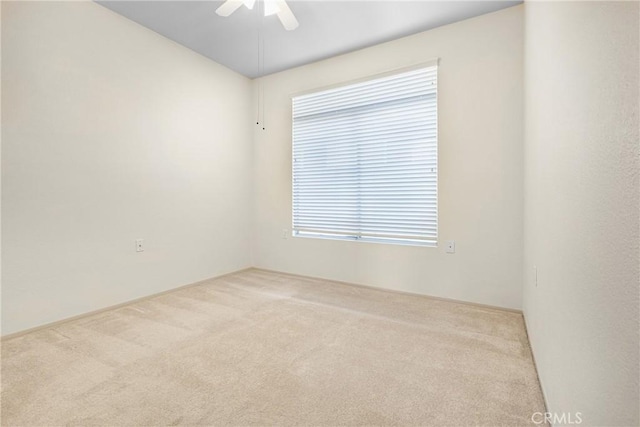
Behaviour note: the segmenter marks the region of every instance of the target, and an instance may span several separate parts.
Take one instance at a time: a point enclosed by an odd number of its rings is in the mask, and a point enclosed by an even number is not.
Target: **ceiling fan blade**
[[[236,10],[243,4],[243,0],[227,0],[226,2],[219,7],[216,11],[217,14],[221,16],[226,17],[233,13]]]
[[[271,15],[279,13],[281,9],[277,1],[278,0],[263,0],[264,4],[264,15],[267,16],[271,16]]]
[[[289,31],[293,30],[298,27],[299,23],[290,9],[287,4],[285,0],[275,0],[280,10],[277,15],[285,29]]]

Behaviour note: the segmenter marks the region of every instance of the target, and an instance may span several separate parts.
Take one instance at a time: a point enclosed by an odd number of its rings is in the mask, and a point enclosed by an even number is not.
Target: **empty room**
[[[640,426],[640,1],[215,0],[111,0],[39,1],[1,0],[1,141],[1,426],[37,426],[625,426]]]

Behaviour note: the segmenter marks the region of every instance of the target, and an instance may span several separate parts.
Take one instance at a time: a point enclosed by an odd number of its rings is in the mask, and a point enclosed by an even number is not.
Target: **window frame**
[[[290,96],[291,102],[291,147],[292,151],[291,162],[291,237],[346,241],[353,241],[367,243],[374,243],[437,248],[439,240],[439,178],[440,174],[439,165],[439,94],[438,86],[439,72],[439,57],[429,61],[423,62],[407,67],[399,68],[357,79],[350,80],[293,94]],[[435,98],[435,194],[435,210],[435,235],[429,239],[415,239],[404,237],[398,237],[376,236],[371,233],[364,237],[352,233],[342,234],[338,231],[325,233],[308,231],[301,232],[296,230],[295,217],[295,166],[294,109],[294,99],[301,96],[317,94],[335,89],[344,88],[358,84],[428,68],[435,68],[436,81]]]

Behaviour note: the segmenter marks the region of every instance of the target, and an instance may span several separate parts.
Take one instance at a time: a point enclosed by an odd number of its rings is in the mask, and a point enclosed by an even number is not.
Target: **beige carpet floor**
[[[521,315],[509,312],[257,270],[249,270],[3,341],[2,345],[2,425],[46,426],[55,425],[294,425],[323,426],[354,425],[486,426],[531,424],[531,413],[545,411]]]

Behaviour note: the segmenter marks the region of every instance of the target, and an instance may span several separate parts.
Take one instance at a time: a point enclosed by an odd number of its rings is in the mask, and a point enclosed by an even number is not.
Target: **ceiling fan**
[[[284,27],[288,31],[293,30],[298,27],[299,23],[288,6],[285,0],[262,0],[264,3],[264,12],[265,16],[276,14]],[[244,4],[248,9],[252,9],[256,2],[256,0],[226,0],[215,12],[219,15],[225,17],[229,16],[241,6]]]

